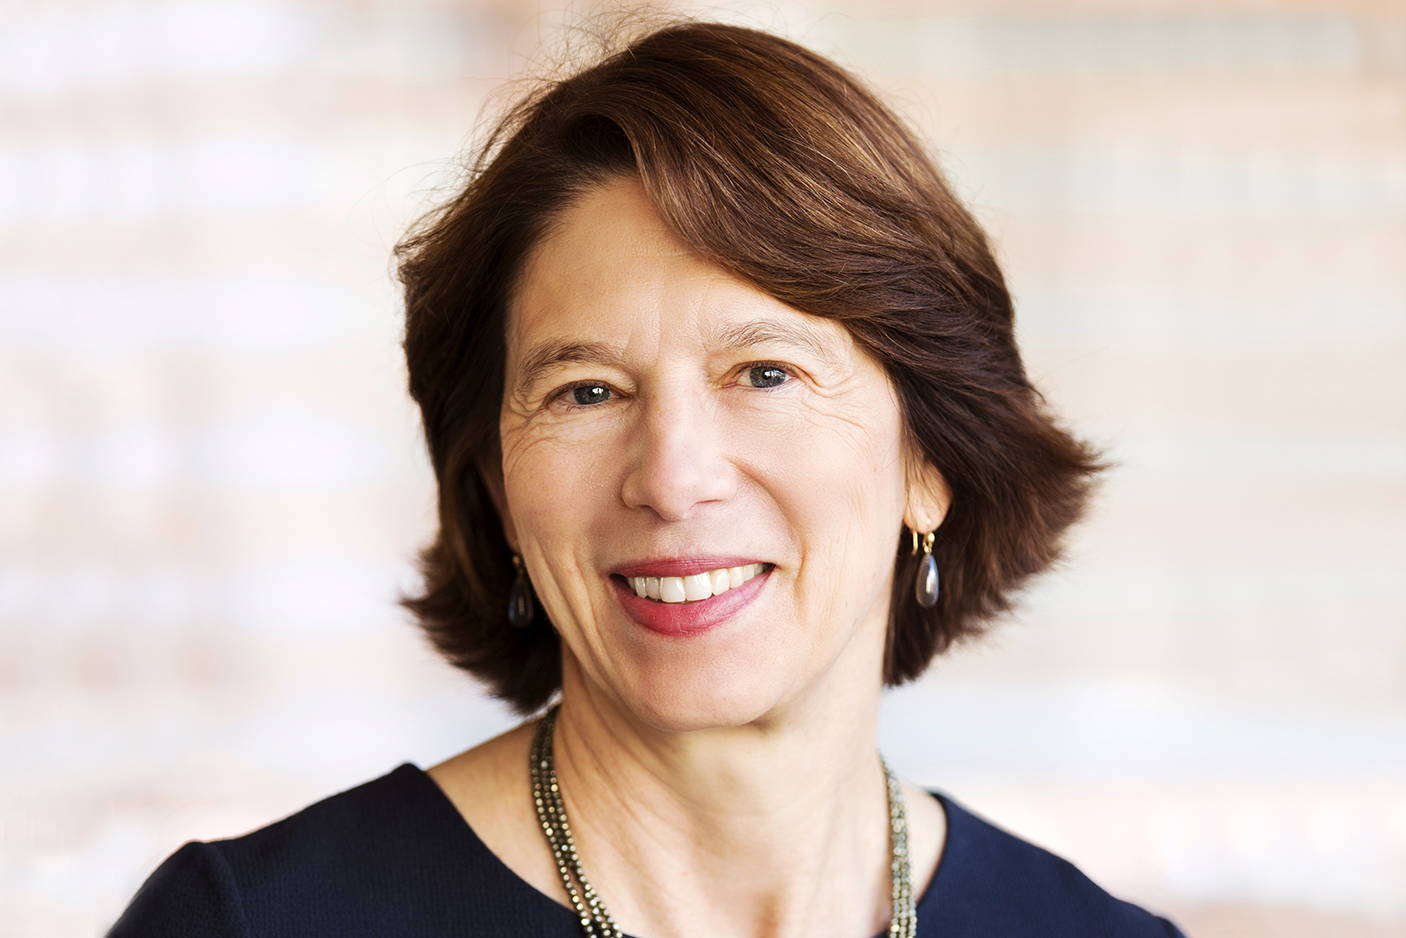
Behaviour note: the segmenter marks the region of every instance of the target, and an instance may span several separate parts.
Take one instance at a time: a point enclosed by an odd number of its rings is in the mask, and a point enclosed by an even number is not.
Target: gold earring
[[[533,600],[531,587],[521,559],[518,554],[512,554],[512,561],[516,570],[516,575],[510,591],[507,616],[510,624],[516,628],[524,628],[530,625],[535,615],[535,605]]]
[[[935,542],[935,532],[930,531],[923,534],[921,544],[924,555],[919,565],[915,586],[915,596],[919,604],[927,609],[933,607],[937,600],[939,589],[939,576],[936,563],[932,555],[932,549]],[[913,545],[912,554],[917,555],[919,548],[919,532],[915,530],[912,533]]]

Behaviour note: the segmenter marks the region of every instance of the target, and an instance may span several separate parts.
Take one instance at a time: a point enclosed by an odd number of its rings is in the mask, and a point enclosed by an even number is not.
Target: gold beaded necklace
[[[537,816],[557,864],[559,874],[587,938],[623,938],[623,934],[587,878],[570,830],[554,765],[552,740],[559,709],[558,705],[547,712],[537,727],[530,755],[530,769]],[[890,827],[892,899],[892,916],[888,932],[889,938],[916,938],[917,917],[911,882],[907,840],[908,836],[904,799],[898,780],[881,756],[886,782]]]

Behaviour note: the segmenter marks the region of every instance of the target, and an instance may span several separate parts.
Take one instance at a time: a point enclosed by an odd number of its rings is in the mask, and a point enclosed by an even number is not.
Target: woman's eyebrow
[[[804,323],[784,323],[768,320],[760,320],[727,327],[717,333],[715,339],[721,349],[727,351],[741,351],[766,342],[811,352],[828,364],[834,365],[842,363],[844,356],[835,348],[834,336]]]
[[[592,342],[578,342],[557,340],[544,342],[531,347],[524,353],[514,386],[516,396],[525,395],[537,381],[554,368],[563,364],[574,363],[593,363],[619,367],[623,361],[619,351],[604,343]]]

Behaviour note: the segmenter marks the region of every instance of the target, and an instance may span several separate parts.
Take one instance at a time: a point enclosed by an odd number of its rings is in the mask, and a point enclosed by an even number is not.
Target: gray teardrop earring
[[[530,584],[521,559],[517,554],[512,554],[512,560],[517,573],[510,591],[508,607],[508,621],[514,628],[524,628],[531,624],[535,614],[535,607]]]
[[[932,554],[932,549],[935,539],[935,532],[927,532],[922,537],[921,546],[924,555],[919,565],[915,585],[915,596],[919,604],[926,608],[930,608],[936,604],[939,590],[939,576],[937,566]],[[918,533],[915,529],[912,533],[913,543],[912,555],[918,554],[920,543]]]

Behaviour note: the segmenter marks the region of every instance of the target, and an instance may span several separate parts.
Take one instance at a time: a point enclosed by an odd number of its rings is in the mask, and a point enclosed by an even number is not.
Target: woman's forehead
[[[526,260],[508,311],[507,336],[510,368],[535,370],[532,364],[579,353],[580,346],[695,337],[713,349],[724,351],[767,343],[806,349],[823,358],[847,358],[854,344],[846,329],[827,319],[800,312],[704,258],[675,235],[656,213],[637,180],[630,177],[592,190],[567,209]]]
[[[727,279],[726,272],[705,261],[668,228],[648,200],[640,183],[632,176],[592,188],[566,206],[524,258],[509,310],[524,306],[530,315],[538,305],[600,298],[646,270],[697,279]]]

